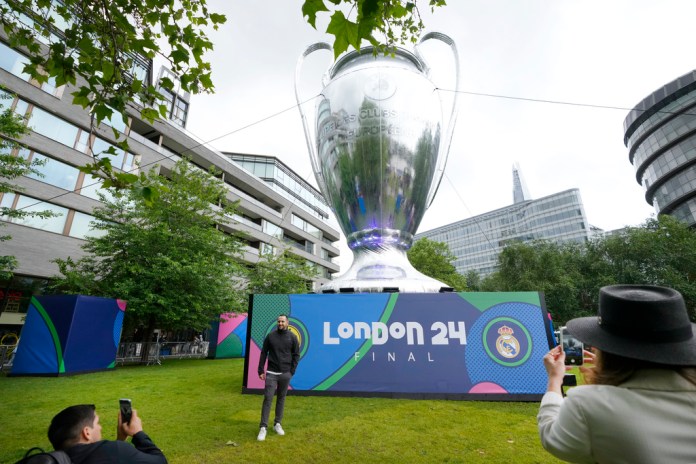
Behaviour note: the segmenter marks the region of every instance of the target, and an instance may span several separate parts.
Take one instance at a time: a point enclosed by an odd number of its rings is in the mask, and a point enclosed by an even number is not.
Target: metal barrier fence
[[[205,358],[208,354],[209,342],[206,341],[202,342],[154,342],[142,343],[136,342],[120,343],[116,359],[116,364],[137,363],[141,362],[144,350],[148,350],[148,359],[147,364],[161,364],[162,359],[199,358]]]
[[[208,354],[209,342],[166,342],[136,343],[120,343],[116,359],[116,364],[138,363],[142,362],[142,358],[143,350],[149,350],[147,364],[161,364],[162,360],[167,359],[194,358],[205,358]],[[16,345],[0,345],[0,372],[9,372],[11,368]]]
[[[14,351],[16,344],[11,345],[0,345],[0,372],[9,371],[12,365],[14,355]]]

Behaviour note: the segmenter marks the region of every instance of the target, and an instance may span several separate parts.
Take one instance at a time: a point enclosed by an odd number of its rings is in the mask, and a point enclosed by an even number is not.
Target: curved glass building
[[[636,171],[636,179],[646,190],[645,198],[648,203],[654,206],[658,214],[668,214],[692,226],[696,226],[696,69],[665,85],[645,98],[631,110],[624,122],[624,142],[629,150],[629,159]]]

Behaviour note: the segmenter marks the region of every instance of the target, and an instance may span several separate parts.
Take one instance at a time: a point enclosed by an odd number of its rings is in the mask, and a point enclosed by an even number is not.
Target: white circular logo
[[[373,100],[385,100],[393,96],[396,91],[396,85],[389,79],[379,74],[374,74],[368,78],[368,79],[364,86],[364,92],[367,97]]]

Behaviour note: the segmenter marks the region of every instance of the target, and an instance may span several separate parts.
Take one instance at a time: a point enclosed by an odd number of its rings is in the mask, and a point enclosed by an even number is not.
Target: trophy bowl
[[[456,117],[457,91],[452,93],[450,114],[445,118],[440,93],[429,77],[430,69],[416,47],[415,53],[398,47],[392,55],[378,55],[372,46],[342,54],[323,76],[321,94],[317,99],[313,117],[308,121],[299,98],[298,82],[304,58],[318,50],[332,50],[328,44],[319,43],[308,47],[297,63],[295,89],[316,180],[333,211],[354,255],[353,264],[347,272],[322,286],[321,292],[438,292],[449,287],[445,284],[420,273],[409,263],[406,254],[424,214],[434,197],[443,175]],[[419,41],[437,39],[449,45],[454,57],[456,81],[458,85],[458,59],[454,41],[441,33],[429,33]]]

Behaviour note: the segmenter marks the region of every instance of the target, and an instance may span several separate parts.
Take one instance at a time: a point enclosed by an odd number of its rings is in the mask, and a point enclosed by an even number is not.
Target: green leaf
[[[358,38],[358,28],[357,24],[345,18],[345,17],[341,11],[336,11],[332,16],[329,26],[327,28],[327,32],[335,36],[334,49],[334,55],[336,58],[343,52],[347,50],[349,45],[356,49],[360,49],[360,42]]]
[[[182,63],[188,63],[189,59],[189,54],[186,50],[181,47],[178,47],[171,51],[171,58],[175,64]]]
[[[303,16],[307,18],[307,22],[314,28],[316,29],[316,16],[318,12],[323,11],[329,11],[322,0],[305,0],[305,1],[302,7],[302,12]]]
[[[159,85],[164,88],[168,90],[172,91],[174,87],[174,85],[173,81],[169,78],[165,76],[159,80]]]
[[[138,181],[139,177],[137,175],[129,173],[115,173],[115,178],[120,182],[126,184],[134,184]]]
[[[212,90],[214,87],[210,74],[204,74],[200,76],[199,80],[202,87],[206,90]]]
[[[374,18],[379,11],[379,7],[380,1],[378,0],[363,0],[360,4],[360,12],[363,18]],[[399,2],[395,3],[394,7],[400,6]]]
[[[107,60],[103,60],[105,61],[102,61],[101,68],[104,81],[109,82],[113,78],[114,72],[114,66],[112,62]]]
[[[133,81],[131,83],[131,88],[133,92],[137,94],[137,93],[141,91],[142,87],[142,81],[138,79],[133,79]]]
[[[211,13],[209,17],[212,23],[215,24],[224,24],[227,20],[226,16],[222,14],[212,13]]]
[[[70,95],[73,95],[73,104],[78,105],[83,107],[81,108],[86,108],[91,104],[91,100],[85,95],[81,92],[74,92]]]
[[[156,109],[150,108],[142,108],[141,111],[141,117],[147,121],[151,123],[153,123],[155,120],[159,118],[159,114]]]
[[[105,120],[109,120],[113,114],[113,111],[108,105],[101,103],[94,105],[93,111],[98,123],[100,123]]]

